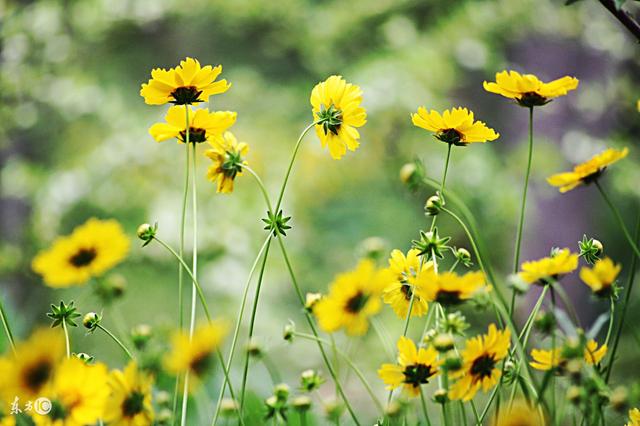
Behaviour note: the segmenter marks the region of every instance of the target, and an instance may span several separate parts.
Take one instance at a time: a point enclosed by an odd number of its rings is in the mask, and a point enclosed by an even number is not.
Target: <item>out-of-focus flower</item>
[[[153,379],[145,373],[139,370],[135,362],[130,362],[123,371],[117,370],[111,372],[108,383],[111,391],[106,403],[104,414],[104,421],[113,426],[136,426],[148,425],[152,424],[154,416],[152,404],[152,389]]]
[[[561,275],[570,273],[577,269],[578,263],[578,254],[573,253],[566,248],[558,251],[554,256],[547,257],[534,261],[529,261],[522,263],[521,270],[517,275],[525,282],[531,284],[538,284],[543,285],[548,284],[550,280],[558,280]]]
[[[201,378],[207,374],[212,368],[214,363],[214,355],[221,344],[228,331],[227,324],[221,320],[216,320],[210,323],[197,327],[191,340],[188,333],[183,331],[178,331],[172,336],[171,343],[171,352],[165,356],[164,362],[166,369],[170,372],[177,375],[186,372],[190,372],[191,384],[191,389],[194,389]]]
[[[445,306],[452,306],[457,305],[470,298],[485,285],[485,278],[483,273],[478,271],[465,273],[464,275],[459,275],[454,272],[435,273],[434,271],[428,271],[419,275],[415,282],[415,292],[427,301],[435,301]]]
[[[360,135],[357,129],[366,123],[366,110],[361,106],[362,98],[362,91],[360,87],[347,82],[341,76],[333,75],[326,80],[317,84],[313,89],[310,98],[313,114],[313,118],[316,123],[315,129],[323,147],[328,146],[329,152],[332,158],[339,159],[346,153],[347,149],[354,151],[358,148]]]
[[[440,364],[437,351],[431,346],[424,348],[417,348],[414,342],[410,339],[403,336],[397,341],[398,355],[398,364],[384,363],[378,371],[379,376],[387,386],[387,390],[392,390],[403,385],[404,390],[410,395],[415,397],[420,395],[420,386],[429,382],[434,376],[438,374],[438,368]]]
[[[621,264],[616,264],[609,258],[607,257],[599,260],[598,259],[592,268],[586,267],[582,267],[580,271],[580,278],[597,296],[609,296],[612,292],[612,287],[615,282],[617,277],[621,270]]]
[[[629,411],[629,421],[626,426],[640,426],[640,411],[638,408],[634,408],[630,410]]]
[[[327,332],[334,332],[341,328],[345,328],[347,333],[351,335],[363,335],[369,328],[368,318],[376,314],[381,308],[380,296],[384,288],[389,282],[389,272],[385,270],[378,270],[371,260],[362,260],[354,270],[338,275],[330,286],[329,294],[321,299],[314,305],[313,310],[318,319],[320,327]]]
[[[413,286],[417,275],[433,268],[432,261],[421,263],[418,249],[410,249],[405,256],[401,251],[396,249],[392,251],[389,260],[389,274],[393,281],[385,287],[383,294],[383,299],[384,303],[389,304],[397,315],[402,319],[406,318],[413,295],[413,304],[411,312],[411,316],[419,317],[425,314],[428,309],[428,302],[414,292]]]
[[[499,137],[499,134],[489,127],[483,122],[474,120],[474,114],[466,108],[458,107],[450,110],[446,110],[441,114],[434,110],[428,111],[423,107],[419,107],[417,113],[412,114],[412,122],[416,126],[435,133],[435,137],[441,141],[458,146],[464,146],[470,143],[493,141]]]
[[[210,181],[217,184],[217,193],[232,193],[234,186],[234,181],[237,176],[242,175],[242,171],[243,165],[249,165],[243,158],[248,153],[249,149],[248,145],[243,142],[239,143],[234,135],[230,132],[225,132],[221,140],[212,144],[213,148],[206,151],[205,155],[212,160],[212,164],[208,170],[207,176]]]
[[[575,166],[573,171],[555,174],[547,178],[547,182],[552,186],[559,187],[559,191],[563,193],[567,192],[579,186],[588,184],[596,180],[604,171],[607,167],[628,156],[628,147],[621,150],[610,148],[596,155],[589,160]]]
[[[494,324],[489,324],[488,333],[467,340],[464,349],[461,353],[463,361],[463,367],[451,375],[456,381],[450,388],[449,396],[451,399],[467,401],[472,399],[481,387],[484,393],[496,385],[501,375],[501,371],[496,365],[507,356],[510,345],[510,330],[499,331]]]
[[[547,371],[553,368],[563,368],[567,361],[562,355],[562,348],[559,347],[554,350],[533,349],[531,352],[531,356],[533,360],[529,363],[532,367],[538,370]],[[584,351],[584,361],[591,365],[595,365],[599,364],[606,354],[608,349],[606,344],[599,347],[596,341],[592,339],[587,342]]]
[[[100,276],[123,260],[128,253],[130,242],[124,233],[121,225],[115,220],[101,220],[92,217],[84,224],[75,228],[71,235],[58,238],[49,249],[41,252],[32,260],[32,269],[43,277],[45,284],[51,287],[66,287],[85,284],[90,278]]]
[[[548,424],[543,415],[534,407],[530,405],[525,401],[516,401],[515,403],[509,404],[508,408],[500,410],[498,417],[493,419],[492,426],[545,426]]]
[[[521,74],[515,71],[505,71],[496,74],[496,82],[484,82],[483,86],[486,91],[498,94],[508,98],[513,99],[520,105],[526,107],[542,106],[549,102],[554,98],[566,95],[570,91],[578,87],[579,81],[574,77],[567,76],[545,83],[538,79],[538,77],[532,74]]]
[[[146,84],[142,84],[140,94],[148,105],[160,105],[168,103],[173,103],[178,105],[195,104],[202,102],[207,102],[210,96],[226,92],[232,86],[225,80],[215,80],[223,70],[221,64],[213,68],[210,64],[202,68],[198,60],[188,57],[176,67],[168,70],[158,68],[151,71],[152,78]]]
[[[189,142],[194,144],[212,140],[219,140],[224,132],[230,128],[235,122],[237,117],[237,113],[229,111],[217,111],[211,112],[206,109],[194,109],[185,105],[177,105],[169,108],[165,117],[165,123],[155,123],[149,129],[149,133],[158,143],[175,137],[179,143],[186,143],[186,109],[189,108]]]

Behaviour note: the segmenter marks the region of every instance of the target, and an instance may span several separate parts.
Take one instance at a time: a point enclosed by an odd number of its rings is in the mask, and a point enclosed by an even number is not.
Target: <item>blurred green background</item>
[[[47,324],[48,304],[74,299],[82,312],[102,309],[90,289],[48,290],[30,268],[30,260],[59,234],[66,234],[91,216],[119,219],[133,240],[138,223],[158,221],[162,238],[176,247],[183,179],[183,147],[169,141],[158,145],[147,133],[148,126],[163,119],[167,107],[146,106],[138,93],[153,67],[173,67],[186,56],[196,57],[204,64],[223,64],[223,77],[234,84],[226,94],[213,97],[209,108],[238,111],[234,134],[250,145],[249,159],[275,197],[298,133],[311,121],[309,97],[313,85],[335,72],[363,88],[369,122],[363,129],[360,150],[334,162],[312,134],[305,139],[284,204],[294,226],[286,240],[304,290],[323,291],[336,273],[353,267],[362,253],[361,242],[372,235],[385,239],[387,249],[408,249],[426,223],[422,207],[431,190],[410,191],[398,180],[399,167],[417,157],[424,161],[428,177],[440,179],[447,147],[411,124],[409,114],[422,105],[437,109],[466,105],[502,135],[491,144],[454,149],[448,185],[466,200],[479,221],[495,267],[505,275],[510,268],[526,153],[527,111],[502,98],[482,91],[482,82],[506,67],[535,74],[546,81],[569,74],[580,78],[580,89],[536,111],[534,163],[522,259],[544,257],[553,246],[573,248],[584,233],[602,240],[609,256],[626,266],[631,262],[629,250],[594,188],[583,188],[561,196],[543,179],[610,146],[630,146],[631,156],[608,172],[605,183],[632,227],[640,189],[635,144],[640,127],[635,102],[640,96],[638,45],[596,1],[585,1],[569,7],[556,0],[471,0],[233,1],[87,0],[14,2],[2,6],[0,89],[0,267],[2,296],[17,334],[24,337],[37,324]],[[231,196],[219,195],[205,177],[206,158],[201,155],[199,175],[200,276],[214,314],[234,319],[245,278],[265,234],[261,220],[266,209],[251,177],[240,177]],[[129,258],[115,270],[129,281],[125,297],[115,306],[128,326],[144,322],[157,327],[160,336],[174,325],[176,314],[176,263],[158,246],[141,247],[134,240]],[[281,327],[291,318],[303,330],[302,317],[279,252],[273,249],[264,283],[256,334],[289,384],[295,387],[300,370],[322,366],[313,343],[298,341],[288,345],[281,338]],[[337,336],[339,345],[351,351],[381,396],[384,388],[374,372],[386,356],[374,334],[355,340]],[[73,330],[74,350],[88,352],[119,366],[122,355],[103,335],[84,337],[83,329]],[[579,306],[582,322],[588,326],[607,306],[592,300],[576,276],[564,279],[565,287]],[[636,377],[621,378],[621,372],[636,364],[634,337],[630,328],[622,341],[616,379],[629,386]],[[259,397],[267,397],[272,387],[264,367],[253,366],[249,383]],[[369,400],[353,376],[346,385],[360,412],[368,412]],[[439,228],[459,246],[469,245],[458,226],[443,219]],[[381,317],[391,336],[400,334],[401,322],[386,308]],[[485,329],[488,316],[464,309],[477,331]],[[525,317],[534,292],[518,308]],[[329,383],[321,391],[325,399],[333,397]],[[118,314],[106,314],[105,324],[115,323]],[[630,311],[635,313],[640,305],[635,294]]]

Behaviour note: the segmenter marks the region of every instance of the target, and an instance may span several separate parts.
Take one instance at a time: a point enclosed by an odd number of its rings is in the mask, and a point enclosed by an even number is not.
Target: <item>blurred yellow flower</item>
[[[498,94],[511,99],[515,99],[521,106],[529,107],[540,106],[549,102],[554,98],[566,95],[568,92],[577,88],[579,83],[578,79],[568,76],[563,77],[547,83],[542,82],[537,76],[530,74],[521,74],[515,71],[505,71],[496,73],[496,82],[490,82],[484,81],[483,86],[486,91]]]
[[[232,86],[224,80],[215,81],[222,71],[222,66],[213,67],[209,65],[202,67],[196,59],[187,57],[185,60],[181,61],[179,66],[168,70],[158,68],[151,71],[152,78],[146,84],[142,84],[140,95],[145,98],[145,103],[151,105],[160,105],[168,103],[173,103],[178,105],[193,104],[201,102],[207,102],[210,96],[226,92]]]
[[[547,178],[547,182],[551,185],[559,188],[560,192],[563,193],[571,190],[582,184],[588,184],[596,180],[604,171],[607,167],[626,157],[628,153],[628,147],[621,150],[617,150],[613,148],[609,148],[601,153],[596,155],[589,160],[574,167],[573,171],[555,174]]]
[[[45,394],[51,401],[51,411],[47,414],[31,413],[36,426],[82,426],[94,424],[100,419],[104,411],[106,400],[109,394],[107,367],[103,364],[88,365],[77,357],[73,357],[64,360],[57,371],[52,385]]]
[[[500,410],[498,417],[493,419],[492,426],[547,426],[548,424],[541,412],[530,405],[525,401],[521,400],[512,404],[508,404],[506,408]]]
[[[626,424],[626,426],[640,426],[640,411],[638,408],[634,408],[629,410],[628,414],[629,418],[629,423]]]
[[[464,146],[470,143],[493,141],[500,135],[481,121],[474,121],[474,114],[466,108],[458,107],[450,110],[446,110],[441,114],[434,110],[428,111],[423,107],[419,107],[417,113],[412,114],[412,122],[416,126],[435,133],[435,137],[441,141],[459,146]]]
[[[248,145],[243,142],[239,143],[235,137],[231,132],[225,132],[221,139],[210,144],[214,147],[206,151],[205,155],[212,160],[212,165],[208,168],[207,176],[210,181],[217,184],[217,193],[232,193],[234,186],[234,181],[237,176],[242,175],[242,166],[249,164],[242,158],[248,154],[249,149]]]
[[[444,306],[454,306],[459,304],[470,298],[485,285],[485,278],[483,273],[479,271],[465,273],[463,276],[453,272],[435,273],[435,271],[431,270],[419,275],[416,280],[416,293],[428,301],[435,301]]]
[[[529,364],[535,369],[543,371],[547,371],[555,367],[563,368],[567,360],[562,358],[562,348],[557,348],[554,350],[532,349],[531,354],[532,360]],[[608,349],[607,345],[603,345],[599,347],[596,341],[591,338],[586,344],[584,351],[584,360],[590,365],[595,365],[599,364],[606,354]]]
[[[16,353],[6,355],[0,362],[0,375],[4,380],[3,393],[0,397],[4,401],[11,401],[16,397],[22,400],[33,400],[43,395],[52,380],[60,362],[65,357],[65,345],[63,336],[57,329],[43,328],[33,332],[29,339],[16,345]]]
[[[194,109],[185,105],[177,105],[169,108],[165,117],[166,123],[156,123],[151,126],[149,130],[150,135],[158,142],[164,141],[171,138],[175,138],[183,144],[186,140],[186,108],[189,108],[189,143],[201,143],[210,140],[221,138],[222,134],[227,130],[235,123],[237,116],[237,112],[225,111],[220,111],[210,112],[206,109]]]
[[[384,303],[389,304],[397,315],[402,319],[406,318],[411,301],[412,295],[414,299],[411,314],[412,317],[419,317],[425,314],[428,309],[428,302],[414,292],[414,282],[419,271],[424,272],[432,269],[433,265],[431,261],[425,262],[420,266],[421,261],[419,255],[419,250],[415,249],[410,249],[405,256],[401,251],[396,249],[392,251],[389,261],[389,276],[393,281],[385,287],[383,293],[383,299]]]
[[[466,346],[462,352],[463,368],[453,373],[451,377],[458,380],[450,387],[449,398],[456,400],[470,401],[481,387],[485,393],[491,388],[496,385],[501,375],[501,370],[497,366],[498,362],[507,356],[510,345],[510,330],[499,331],[494,324],[489,324],[488,333],[466,340]]]
[[[314,304],[313,310],[318,319],[320,328],[327,332],[334,332],[341,328],[345,328],[347,333],[351,335],[363,335],[368,329],[368,317],[375,315],[381,308],[380,296],[385,287],[390,280],[389,270],[378,270],[372,261],[367,259],[361,261],[353,271],[346,272],[337,276],[330,286],[329,294]]]
[[[139,370],[135,362],[130,362],[123,371],[115,370],[110,373],[108,384],[110,388],[110,394],[106,403],[103,420],[111,426],[145,426],[153,424],[154,414],[152,404],[152,389],[153,379],[147,374]]]
[[[310,98],[313,114],[313,118],[316,123],[315,129],[323,147],[328,146],[329,152],[332,158],[339,159],[346,153],[347,149],[354,151],[358,148],[360,135],[356,128],[362,127],[366,122],[366,110],[361,106],[362,98],[362,91],[360,87],[347,82],[341,76],[333,75],[326,80],[317,84],[313,89]]]
[[[16,420],[15,416],[10,414],[10,411],[4,412],[4,408],[0,408],[0,426],[16,426]]]
[[[379,376],[387,386],[387,390],[392,390],[403,385],[404,390],[410,395],[415,397],[420,395],[420,386],[428,383],[431,378],[435,377],[438,373],[438,368],[440,364],[437,351],[431,346],[424,348],[417,348],[414,342],[410,339],[403,336],[397,342],[398,353],[398,364],[384,363],[378,371]]]
[[[534,261],[528,261],[521,264],[521,271],[517,274],[522,280],[529,284],[538,284],[543,285],[548,284],[552,281],[557,280],[563,275],[572,272],[577,269],[579,255],[572,252],[566,248],[558,251],[555,255]]]
[[[177,375],[188,371],[191,375],[190,389],[193,390],[197,385],[202,377],[206,375],[213,367],[215,359],[214,355],[221,345],[228,331],[228,326],[226,322],[222,320],[215,320],[210,323],[199,326],[195,330],[191,340],[188,332],[179,330],[175,332],[171,339],[171,352],[165,356],[164,361],[165,366],[168,372]]]
[[[580,277],[583,282],[590,287],[595,294],[601,296],[607,296],[611,294],[612,286],[621,270],[621,264],[615,264],[610,258],[606,257],[606,258],[597,260],[592,268],[586,266],[581,268],[580,273]]]

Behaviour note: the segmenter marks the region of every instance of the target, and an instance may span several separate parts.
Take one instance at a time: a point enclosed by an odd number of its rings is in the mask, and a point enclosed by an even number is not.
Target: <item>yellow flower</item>
[[[170,102],[178,105],[193,104],[201,102],[207,102],[210,96],[226,92],[232,86],[225,80],[214,81],[222,71],[222,66],[213,67],[209,65],[202,67],[197,60],[188,57],[176,67],[168,70],[158,68],[151,71],[152,78],[146,84],[142,84],[140,95],[145,98],[145,103],[151,105],[162,105]]]
[[[328,146],[329,152],[332,158],[339,159],[345,154],[347,149],[354,151],[358,148],[360,135],[356,128],[362,127],[366,122],[366,110],[360,106],[362,99],[362,91],[360,87],[347,82],[341,76],[333,75],[326,80],[317,84],[313,89],[310,98],[314,121],[317,122],[315,129],[323,147]]]
[[[195,330],[192,339],[189,338],[188,332],[178,331],[172,336],[171,343],[171,352],[165,357],[164,362],[166,369],[171,373],[177,375],[185,372],[190,371],[191,389],[195,388],[202,377],[212,369],[215,359],[214,355],[221,344],[228,331],[228,325],[222,320],[215,320],[210,323],[200,326]]]
[[[412,396],[420,396],[420,386],[428,383],[430,379],[437,375],[440,363],[437,359],[438,355],[437,351],[431,346],[424,348],[417,348],[414,342],[410,339],[403,336],[397,342],[398,353],[398,364],[384,363],[378,371],[379,376],[387,386],[387,390],[392,390],[398,387],[402,386],[407,393]]]
[[[416,126],[435,133],[435,137],[441,141],[459,146],[464,146],[470,143],[493,141],[500,135],[481,121],[474,121],[474,114],[466,108],[458,107],[450,110],[446,110],[441,114],[434,110],[428,111],[423,107],[419,107],[417,113],[412,114],[412,122]]]
[[[217,181],[217,193],[232,193],[234,186],[234,181],[237,176],[242,175],[243,169],[243,165],[249,165],[242,157],[248,154],[249,149],[248,145],[243,142],[239,143],[235,137],[231,132],[225,132],[222,138],[218,141],[211,143],[213,148],[206,151],[205,155],[212,160],[213,164],[209,167],[207,175],[210,181],[214,183]]]
[[[107,398],[109,394],[107,367],[103,364],[88,365],[79,359],[74,357],[64,360],[57,371],[51,388],[47,391],[46,395],[51,401],[51,412],[41,415],[31,412],[36,426],[83,426],[96,423],[101,417],[104,411]]]
[[[562,348],[557,348],[553,350],[534,349],[530,352],[533,360],[530,363],[531,367],[544,372],[556,367],[563,368],[567,360],[562,357]],[[590,365],[595,365],[599,364],[606,354],[608,349],[607,345],[603,345],[599,348],[596,340],[590,339],[586,344],[584,351],[584,360]]]
[[[146,426],[152,424],[154,416],[152,404],[152,389],[153,379],[145,373],[139,370],[135,362],[130,362],[124,371],[116,370],[111,372],[109,379],[110,395],[106,403],[104,414],[104,421],[113,426]]]
[[[485,278],[483,273],[478,271],[465,273],[461,276],[454,272],[435,273],[431,270],[419,275],[416,280],[416,293],[428,301],[435,301],[445,306],[452,306],[460,304],[469,299],[479,290],[485,285]]]
[[[640,411],[638,408],[634,408],[630,410],[628,414],[629,418],[629,423],[626,424],[626,426],[640,426]],[[639,108],[640,110],[640,105]]]
[[[1,411],[4,409],[0,407],[0,426],[16,426],[16,419],[14,415],[9,414],[10,412],[5,413]]]
[[[41,275],[48,286],[59,288],[85,284],[90,278],[99,276],[122,261],[128,252],[130,242],[124,233],[120,224],[115,220],[101,220],[92,218],[72,231],[71,235],[58,238],[49,249],[39,253],[32,261],[32,267],[34,271]]]
[[[596,155],[589,160],[575,166],[573,171],[555,174],[547,178],[547,182],[551,185],[559,188],[561,193],[567,192],[583,184],[588,184],[596,180],[604,171],[608,166],[626,157],[628,153],[628,147],[621,150],[617,150],[613,148],[609,148],[601,153]]]
[[[65,357],[65,344],[62,336],[58,330],[52,329],[38,329],[31,335],[29,339],[16,345],[16,353],[7,355],[0,363],[0,375],[4,380],[2,400],[12,400],[16,397],[22,400],[34,400],[43,395],[53,378],[60,361]]]
[[[621,265],[615,264],[610,258],[606,257],[606,258],[597,260],[595,263],[593,268],[586,267],[582,267],[580,271],[580,277],[583,282],[590,287],[595,294],[601,296],[607,296],[611,294],[612,286],[621,270]]]
[[[507,405],[507,408],[500,410],[499,416],[495,418],[492,424],[494,426],[547,426],[548,424],[540,411],[531,406],[525,401],[518,401],[514,403]]]
[[[383,295],[383,299],[384,303],[389,304],[397,315],[402,319],[406,318],[411,301],[412,295],[414,299],[411,314],[412,317],[419,317],[424,315],[428,309],[428,302],[416,294],[414,296],[414,282],[419,271],[424,272],[432,269],[433,265],[431,261],[425,263],[420,267],[419,249],[410,249],[406,256],[399,250],[393,250],[390,257],[388,270],[390,277],[393,281],[384,288]]]
[[[150,127],[149,132],[154,139],[158,142],[164,141],[171,138],[175,138],[183,144],[186,140],[186,108],[189,108],[189,143],[201,143],[209,140],[220,139],[222,134],[234,124],[237,117],[237,113],[229,111],[220,111],[210,112],[206,109],[194,109],[185,105],[177,105],[169,108],[165,117],[166,123],[156,123]]]
[[[345,328],[347,333],[351,335],[363,335],[368,329],[368,317],[376,314],[381,308],[380,296],[386,284],[390,281],[389,272],[385,270],[377,270],[373,262],[369,259],[360,261],[355,270],[338,275],[330,286],[329,294],[314,304],[313,310],[318,319],[320,328],[327,332],[334,332],[341,328]]]
[[[578,254],[572,253],[566,248],[558,251],[554,256],[547,257],[534,261],[530,261],[524,262],[521,266],[521,270],[518,274],[521,279],[527,283],[544,285],[549,283],[550,280],[557,280],[563,275],[572,272],[577,269],[578,263]]]
[[[449,395],[451,399],[467,401],[472,399],[480,388],[486,393],[491,388],[496,385],[501,375],[501,371],[497,366],[498,362],[507,356],[510,345],[510,330],[498,331],[494,324],[490,324],[487,334],[475,337],[467,340],[465,348],[462,352],[463,368],[452,374],[452,378],[457,379],[450,389]]]
[[[486,91],[498,94],[508,98],[516,100],[521,106],[528,107],[540,106],[549,102],[554,98],[566,95],[568,92],[577,88],[579,83],[577,78],[566,76],[547,83],[542,82],[535,75],[529,74],[521,74],[515,71],[504,71],[496,74],[496,82],[484,82],[483,86]]]

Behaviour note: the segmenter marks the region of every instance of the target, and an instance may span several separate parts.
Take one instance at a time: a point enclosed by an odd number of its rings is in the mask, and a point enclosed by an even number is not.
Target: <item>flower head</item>
[[[318,319],[320,327],[327,332],[334,332],[344,327],[349,335],[363,335],[368,329],[368,317],[375,315],[381,308],[380,296],[384,288],[389,282],[389,272],[385,270],[378,270],[371,260],[362,260],[353,271],[346,272],[337,276],[330,286],[329,294],[314,304],[313,310]]]
[[[449,396],[451,399],[467,401],[472,399],[481,387],[485,393],[497,383],[501,375],[501,370],[497,366],[498,362],[505,358],[510,346],[510,330],[499,331],[494,324],[490,324],[487,334],[468,339],[462,353],[463,367],[451,375],[456,381],[450,388]]]
[[[421,267],[421,261],[419,257],[419,250],[415,249],[410,249],[405,256],[400,250],[393,250],[389,259],[389,275],[392,280],[384,289],[383,294],[383,299],[384,303],[389,304],[397,315],[402,319],[406,318],[407,313],[413,296],[413,304],[411,312],[411,317],[415,316],[419,317],[425,314],[428,309],[428,302],[414,292],[414,283],[417,276],[421,273],[433,269],[433,262],[424,262]]]
[[[165,123],[156,123],[151,126],[149,130],[150,134],[158,143],[175,137],[179,143],[185,143],[187,138],[186,125],[186,109],[189,108],[189,142],[194,144],[214,140],[219,140],[224,132],[230,128],[235,122],[237,117],[237,113],[229,111],[219,111],[211,112],[206,109],[194,109],[185,105],[176,105],[169,108],[165,117]]]
[[[607,296],[612,294],[613,286],[617,277],[621,270],[621,265],[615,264],[610,258],[606,257],[595,262],[593,268],[587,267],[582,267],[580,271],[580,278],[586,285],[590,287],[595,294],[599,296]]]
[[[332,158],[339,159],[346,153],[347,149],[354,151],[358,148],[360,135],[356,128],[362,127],[366,122],[366,110],[361,106],[362,98],[362,91],[360,87],[347,82],[341,76],[333,75],[326,80],[317,84],[313,89],[310,98],[313,114],[313,118],[316,123],[315,129],[323,147],[328,146],[329,152]]]
[[[438,374],[438,368],[440,364],[438,360],[438,352],[431,346],[424,348],[417,348],[414,342],[410,339],[403,336],[397,342],[398,353],[398,364],[384,363],[378,371],[379,376],[387,385],[387,389],[392,390],[398,387],[402,386],[407,393],[412,396],[420,396],[420,386],[427,383]]]
[[[630,410],[628,414],[629,418],[629,423],[626,424],[626,426],[640,426],[640,411],[638,408],[634,408]],[[639,111],[640,109],[640,100],[639,102]]]
[[[152,424],[154,416],[152,404],[152,378],[145,373],[139,370],[135,362],[130,362],[123,371],[117,370],[111,372],[108,382],[110,393],[106,403],[104,415],[104,421],[113,426],[139,426]]]
[[[509,404],[508,408],[499,411],[499,415],[494,420],[492,424],[494,426],[546,426],[548,423],[540,412],[534,407],[530,405],[525,401],[518,401],[512,404]]]
[[[596,155],[586,162],[576,165],[572,171],[555,174],[547,178],[547,182],[551,185],[559,188],[561,193],[567,192],[583,184],[588,184],[596,180],[604,171],[608,166],[626,157],[628,153],[628,147],[621,150],[617,150],[613,148],[609,148],[601,153]]]
[[[210,96],[226,92],[232,86],[225,80],[215,81],[222,71],[222,66],[213,67],[209,65],[202,67],[196,59],[187,57],[177,67],[167,70],[158,68],[151,71],[152,78],[146,84],[142,84],[140,95],[145,98],[145,103],[151,105],[160,105],[168,103],[173,103],[178,105],[193,104],[201,102],[207,102]]]
[[[496,74],[496,82],[484,82],[483,86],[486,91],[498,94],[508,98],[516,100],[520,106],[528,107],[541,106],[549,102],[554,98],[566,95],[568,92],[577,88],[579,83],[577,78],[566,76],[547,83],[542,82],[538,77],[532,74],[521,74],[515,71],[504,71]]]
[[[524,262],[521,266],[521,271],[517,274],[522,280],[529,284],[539,284],[543,285],[548,284],[550,280],[555,280],[559,279],[561,275],[567,274],[577,269],[578,263],[578,254],[572,253],[566,248],[558,251],[554,256],[547,257],[534,261],[530,261]]]
[[[433,271],[427,271],[416,279],[416,293],[428,301],[435,301],[445,306],[453,306],[461,303],[470,298],[485,285],[485,278],[483,273],[478,271],[465,273],[463,276],[453,272],[436,273]]]
[[[222,138],[217,142],[212,143],[213,148],[206,151],[205,155],[212,160],[212,164],[208,170],[207,176],[210,181],[217,184],[217,193],[229,193],[233,192],[235,178],[243,173],[242,166],[248,164],[243,157],[247,155],[249,148],[247,144],[243,142],[239,143],[234,135],[230,132],[225,132]]]
[[[419,107],[417,113],[412,114],[412,122],[416,126],[435,133],[435,137],[443,142],[459,146],[464,146],[470,143],[493,141],[500,135],[481,121],[474,121],[474,114],[466,108],[458,107],[450,110],[446,110],[441,114],[434,110],[428,111],[423,107]]]
[[[561,347],[554,350],[532,349],[531,354],[532,360],[529,364],[534,368],[538,370],[545,371],[551,370],[552,368],[563,369],[567,361],[563,355],[563,351]],[[599,347],[596,341],[591,339],[586,342],[583,353],[584,361],[591,365],[595,365],[599,364],[606,354],[608,349],[607,345],[603,345]]]
[[[92,218],[74,230],[71,235],[58,238],[50,248],[38,254],[32,261],[33,270],[43,276],[45,283],[51,287],[65,287],[84,284],[92,277],[97,277],[121,262],[128,252],[130,243],[119,223],[114,220],[101,220]]]

